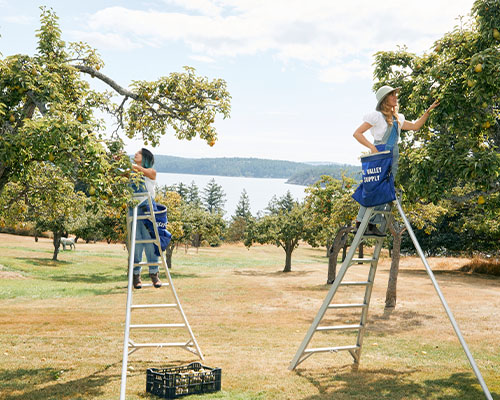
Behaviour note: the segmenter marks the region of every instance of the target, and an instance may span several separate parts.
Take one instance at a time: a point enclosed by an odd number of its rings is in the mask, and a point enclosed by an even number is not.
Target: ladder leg
[[[120,400],[125,400],[128,359],[128,348],[130,328],[130,316],[132,300],[133,274],[136,233],[137,223],[137,205],[133,210],[133,216],[131,222],[131,226],[129,238],[129,251],[128,284],[127,296],[125,328],[123,350],[120,395]]]
[[[361,327],[358,333],[357,342],[357,349],[350,352],[353,356],[355,369],[359,366],[361,355],[364,336],[368,315],[374,281],[380,255],[385,237],[382,237],[377,239],[376,245],[374,251],[372,258],[373,258],[370,269],[368,279],[371,284],[366,287],[364,298],[364,304],[366,305],[362,310],[360,323]],[[385,217],[381,225],[382,232],[386,232],[388,226],[391,222],[392,214],[385,215]],[[390,211],[390,205],[388,205],[389,209]]]
[[[166,273],[170,289],[174,297],[184,323],[190,335],[190,337],[196,349],[196,353],[190,350],[189,351],[193,352],[199,356],[201,360],[205,360],[202,353],[195,338],[186,316],[180,302],[176,291],[171,278],[170,272],[167,265],[164,253],[161,250],[159,239],[157,244],[160,254],[160,259]],[[156,238],[160,238],[156,222],[153,223],[154,233]],[[153,205],[151,197],[149,197],[150,210],[153,210]]]
[[[368,316],[369,306],[370,304],[373,286],[379,258],[380,254],[385,238],[378,238],[376,244],[373,256],[373,260],[371,264],[367,281],[371,283],[366,287],[363,302],[365,306],[362,310],[360,320],[360,328],[358,334],[356,343],[357,349],[350,351],[353,357],[354,361],[354,367],[356,368],[359,366],[363,342]]]
[[[289,366],[290,370],[294,370],[299,363],[305,360],[304,353],[325,313],[341,282],[347,270],[361,240],[364,232],[372,215],[373,207],[367,209],[356,234],[346,257],[330,289],[329,290],[325,299],[296,353]]]
[[[430,278],[451,323],[467,357],[487,399],[492,400],[492,397],[486,384],[464,339],[452,313],[443,295],[432,271],[428,263],[416,237],[406,216],[398,199],[396,199],[397,208],[405,224],[409,234],[422,261]]]

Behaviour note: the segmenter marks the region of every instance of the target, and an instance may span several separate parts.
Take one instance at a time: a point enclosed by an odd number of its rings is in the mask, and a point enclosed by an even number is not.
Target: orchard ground
[[[389,315],[384,314],[384,301],[390,263],[386,253],[380,263],[375,282],[360,367],[358,372],[351,370],[352,360],[348,353],[314,355],[291,372],[288,366],[326,294],[327,261],[324,250],[301,246],[293,253],[292,273],[282,273],[285,252],[273,246],[256,246],[248,250],[241,245],[225,245],[220,248],[180,249],[174,253],[172,274],[175,286],[196,338],[205,356],[204,365],[222,368],[222,391],[215,394],[188,397],[192,399],[390,399],[482,399],[483,394],[420,260],[413,257],[402,257],[398,285],[397,308]],[[119,394],[127,279],[126,275],[127,253],[123,245],[77,243],[75,251],[60,252],[60,262],[51,262],[52,246],[51,240],[0,234],[0,396],[1,400],[64,399],[116,399]],[[429,262],[476,361],[495,399],[500,399],[500,344],[498,311],[500,307],[500,278],[460,272],[459,268],[471,260],[464,258],[430,258]],[[190,352],[174,349],[140,350],[130,356],[127,399],[158,398],[145,393],[146,368],[180,366],[196,360]],[[314,345],[355,344],[353,334],[322,338],[316,333]],[[134,295],[137,302],[165,296],[168,291],[144,289]],[[354,323],[355,317],[351,313],[343,314],[327,314],[326,324]],[[352,278],[366,278],[366,266],[351,267]],[[164,314],[149,312],[148,322],[164,322]],[[339,302],[360,300],[350,288]],[[162,340],[156,332],[152,340]],[[184,333],[176,338],[188,338]]]

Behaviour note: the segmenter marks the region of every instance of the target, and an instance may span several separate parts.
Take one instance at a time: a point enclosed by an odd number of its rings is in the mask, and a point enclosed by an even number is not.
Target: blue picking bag
[[[168,221],[167,216],[167,210],[166,206],[157,203],[153,201],[153,207],[155,215],[156,224],[159,236],[161,249],[162,251],[166,250],[170,242],[172,237],[171,233],[167,229],[167,225]],[[154,228],[152,222],[148,220],[144,220],[147,228],[150,233],[151,237],[154,238]],[[157,256],[161,255],[156,245],[154,245],[155,249],[155,253]],[[149,211],[149,207],[146,205],[146,211]]]
[[[391,171],[393,156],[392,151],[385,149],[386,145],[382,144],[376,146],[380,152],[361,157],[362,169],[362,181],[352,196],[360,205],[367,207],[373,207],[394,201],[396,199],[394,183],[394,177]]]

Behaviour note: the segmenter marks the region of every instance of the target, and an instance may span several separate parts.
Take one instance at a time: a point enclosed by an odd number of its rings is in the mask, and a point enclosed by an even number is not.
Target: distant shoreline
[[[343,174],[354,177],[360,172],[360,167],[347,164],[329,163],[331,164],[319,163],[310,163],[276,160],[252,158],[187,158],[164,155],[155,155],[155,167],[157,172],[182,174],[205,175],[234,177],[287,179],[289,184],[302,185],[306,186],[311,184],[318,180],[322,175],[329,175],[340,180]]]

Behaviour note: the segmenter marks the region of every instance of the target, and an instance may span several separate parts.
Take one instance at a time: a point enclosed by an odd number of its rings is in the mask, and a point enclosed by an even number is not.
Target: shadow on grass
[[[403,332],[410,332],[424,324],[424,321],[435,319],[435,315],[428,314],[410,311],[402,311],[394,310],[389,313],[385,313],[381,315],[368,314],[368,318],[367,329],[370,334],[384,337],[387,335],[397,335]],[[349,321],[359,321],[360,316],[359,312],[345,312],[340,314],[326,314],[322,320],[322,325],[342,325]],[[300,319],[304,322],[310,324],[313,316],[312,315]]]
[[[243,276],[251,276],[274,277],[280,277],[285,278],[290,277],[305,276],[310,274],[315,271],[298,271],[282,272],[284,271],[267,272],[259,270],[242,270],[240,271],[233,271],[233,274]]]
[[[58,267],[67,265],[71,265],[72,263],[67,261],[63,261],[59,260],[55,261],[50,258],[30,258],[16,257],[17,260],[20,260],[27,264],[38,267],[40,266],[43,267]]]
[[[67,382],[56,382],[60,376],[61,371],[53,368],[33,369],[20,369],[12,371],[6,370],[0,371],[0,388],[2,388],[2,392],[0,397],[4,400],[30,400],[53,399],[90,399],[103,394],[102,388],[112,380],[118,379],[118,376],[103,375],[103,373],[113,365],[109,365],[103,369],[85,377]],[[41,388],[35,386],[40,384],[47,385],[47,383],[53,383]]]
[[[477,279],[483,281],[487,281],[500,282],[500,277],[498,276],[483,274],[471,273],[458,270],[433,270],[433,274],[442,278],[446,278],[456,280],[462,278],[464,283],[468,283],[473,284],[472,280]],[[425,270],[407,270],[403,269],[399,271],[399,275],[418,276],[428,276],[427,271]]]
[[[319,393],[302,400],[352,399],[363,400],[381,399],[400,400],[407,399],[474,400],[484,398],[484,394],[475,376],[469,373],[457,373],[445,378],[431,379],[417,381],[418,377],[412,378],[412,374],[418,371],[399,371],[391,369],[366,370],[355,372],[350,369],[346,371],[345,366],[342,370],[330,368],[321,372],[309,372],[304,369],[298,369],[296,373],[307,380],[317,388]],[[492,394],[494,399],[500,399],[500,394]]]
[[[108,274],[64,274],[66,275],[61,275],[46,277],[44,278],[51,280],[61,282],[83,283],[96,284],[100,284],[112,282],[118,282],[123,279],[127,279],[121,276]]]

